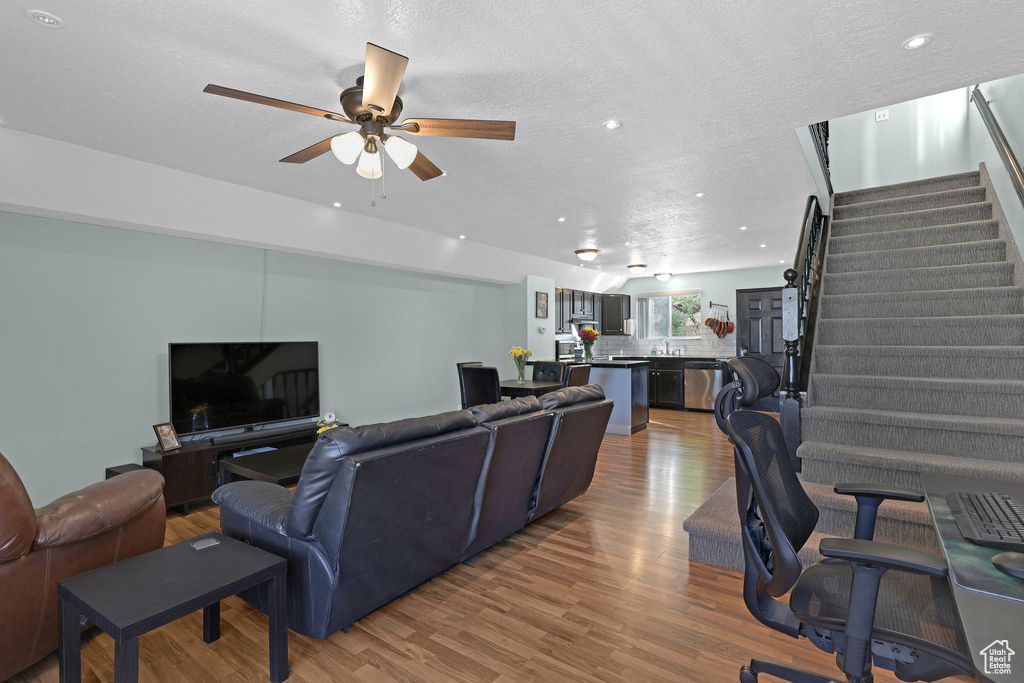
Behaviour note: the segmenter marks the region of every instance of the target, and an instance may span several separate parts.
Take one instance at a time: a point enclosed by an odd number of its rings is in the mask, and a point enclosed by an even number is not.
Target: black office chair
[[[568,365],[566,371],[564,384],[566,387],[573,386],[583,386],[589,384],[590,373],[592,366],[587,363],[582,365]]]
[[[538,362],[533,364],[533,374],[532,379],[535,381],[540,381],[563,382],[563,380],[566,364],[562,362]]]
[[[477,364],[461,363],[457,366],[459,371],[461,396],[463,410],[472,406],[501,402],[501,397],[498,372],[496,368]]]
[[[769,364],[753,357],[731,358],[728,364],[738,379],[722,389],[716,400],[716,417],[734,445],[737,495],[745,569],[743,595],[746,606],[758,621],[789,636],[806,637],[820,649],[836,653],[837,664],[851,683],[870,683],[872,664],[892,671],[904,681],[932,681],[954,675],[973,675],[972,662],[947,579],[948,570],[944,558],[872,540],[876,509],[883,499],[923,501],[923,496],[903,489],[861,484],[837,485],[836,493],[855,495],[858,505],[855,539],[822,539],[818,549],[826,559],[803,570],[797,554],[816,527],[819,511],[803,490],[790,459],[779,422],[772,415],[738,408],[775,393],[780,377]],[[740,683],[753,683],[761,672],[796,683],[827,683],[833,679],[790,666],[754,658],[740,673]],[[789,592],[789,605],[776,599]]]

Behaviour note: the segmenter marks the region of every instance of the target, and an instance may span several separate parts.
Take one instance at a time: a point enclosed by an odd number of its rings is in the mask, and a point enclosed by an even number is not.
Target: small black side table
[[[270,681],[280,683],[288,678],[285,576],[286,560],[244,543],[215,532],[144,554],[58,582],[59,667],[61,683],[78,683],[81,679],[81,647],[80,614],[115,639],[115,682],[120,683],[138,681],[139,636],[202,608],[204,642],[211,643],[220,638],[220,600],[251,587],[267,583],[270,593],[269,637]],[[216,539],[219,544],[200,549],[192,545],[204,539]]]

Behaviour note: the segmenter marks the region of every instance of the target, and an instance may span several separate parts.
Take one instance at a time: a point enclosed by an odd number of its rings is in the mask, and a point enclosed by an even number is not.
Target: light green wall
[[[322,411],[334,410],[343,421],[359,424],[434,413],[459,407],[456,361],[477,360],[502,365],[511,342],[505,330],[505,286],[268,251],[0,212],[0,431],[0,451],[12,462],[37,505],[102,478],[104,467],[142,460],[139,448],[155,443],[151,425],[168,420],[167,343],[188,341],[314,340],[320,342]]]

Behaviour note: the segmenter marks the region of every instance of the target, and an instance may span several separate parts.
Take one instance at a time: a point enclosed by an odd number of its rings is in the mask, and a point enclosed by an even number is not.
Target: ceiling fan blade
[[[363,106],[382,116],[388,116],[392,108],[408,62],[408,58],[380,47],[371,43],[367,43],[362,100]]]
[[[415,159],[408,168],[423,181],[426,181],[440,176],[444,173],[427,158],[421,152],[417,152]]]
[[[352,122],[343,115],[316,108],[268,97],[215,85],[209,84],[204,88],[203,92],[284,109],[326,118],[330,120],[350,123]]]
[[[332,136],[284,158],[279,162],[292,163],[304,163],[317,157],[331,150],[331,142],[335,136]]]
[[[516,122],[512,121],[471,120],[455,119],[406,119],[401,125],[407,132],[418,135],[438,136],[503,140],[514,140],[515,134]],[[415,132],[404,127],[415,123],[417,128]]]

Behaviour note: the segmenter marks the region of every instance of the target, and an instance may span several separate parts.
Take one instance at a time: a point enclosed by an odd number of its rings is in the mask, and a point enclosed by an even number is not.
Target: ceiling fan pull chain
[[[384,165],[382,162],[381,167],[382,194],[381,198],[386,200],[386,192],[384,180],[384,173],[383,169]],[[381,160],[383,161],[383,157]]]
[[[371,200],[370,204],[372,208],[376,206],[375,198],[375,191],[374,187],[375,181],[371,177]]]

